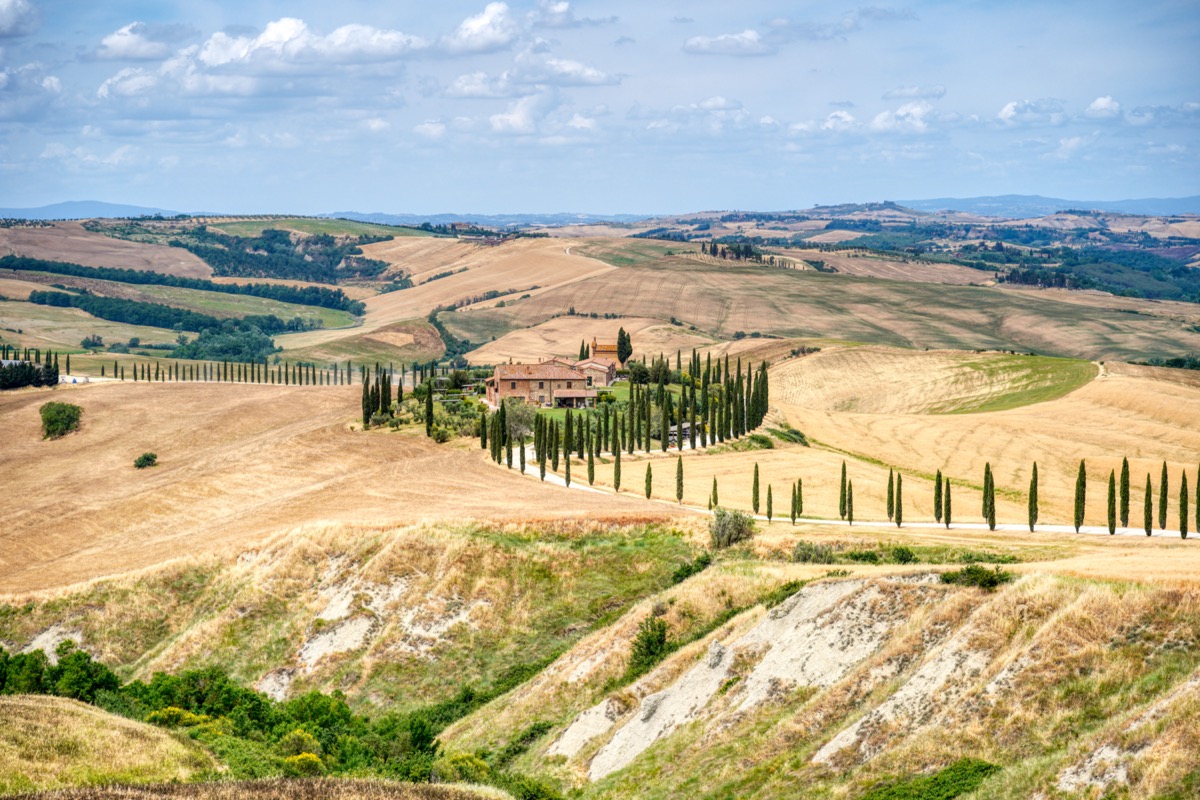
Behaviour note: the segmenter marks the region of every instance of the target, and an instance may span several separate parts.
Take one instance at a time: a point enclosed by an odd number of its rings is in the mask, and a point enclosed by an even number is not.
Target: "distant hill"
[[[938,198],[922,200],[905,200],[897,201],[900,205],[916,210],[929,212],[942,211],[957,211],[989,216],[1024,218],[1042,216],[1068,209],[1076,209],[1152,215],[1200,214],[1200,195],[1180,198],[1150,198],[1113,201],[1073,200],[1032,195],[1002,195],[965,198]]]
[[[578,213],[550,213],[502,214],[497,215],[445,213],[428,215],[410,214],[367,213],[350,211],[339,211],[319,216],[347,219],[378,224],[413,226],[425,222],[433,224],[472,223],[497,228],[535,226],[556,226],[607,223],[628,223],[652,218],[652,215],[633,215],[629,214],[601,215]]]
[[[0,208],[0,217],[43,220],[104,218],[119,218],[160,215],[165,216],[174,216],[180,213],[176,211],[154,208],[94,201],[68,201],[35,208]]]

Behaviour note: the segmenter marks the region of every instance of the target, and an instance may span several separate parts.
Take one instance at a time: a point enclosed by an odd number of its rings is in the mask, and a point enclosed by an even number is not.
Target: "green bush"
[[[288,776],[295,777],[315,776],[324,774],[325,768],[320,758],[313,753],[306,752],[284,759],[284,771]]]
[[[975,790],[990,776],[1001,770],[999,766],[975,759],[964,758],[931,775],[906,779],[898,783],[873,789],[862,796],[861,800],[950,800]]]
[[[748,514],[735,510],[727,510],[719,507],[714,510],[714,517],[710,522],[710,531],[713,547],[719,549],[728,547],[738,542],[750,539],[755,531],[755,522]]]
[[[917,563],[919,560],[916,555],[910,548],[903,546],[893,547],[890,554],[892,562],[899,564],[908,564]]]
[[[671,648],[667,635],[667,626],[664,620],[651,616],[642,620],[633,642],[626,674],[631,680],[648,672],[671,652]]]
[[[199,714],[195,714],[179,707],[171,706],[151,712],[146,718],[146,722],[163,727],[190,727],[212,721],[210,716]]]
[[[48,402],[40,407],[43,433],[45,439],[54,439],[59,438],[78,428],[82,410],[79,406],[67,403],[57,402]]]
[[[277,745],[282,755],[288,757],[297,756],[307,753],[320,756],[321,750],[321,745],[313,735],[301,728],[297,728],[284,736]]]
[[[881,562],[880,553],[876,550],[856,550],[845,553],[847,560],[857,563],[878,564]]]
[[[157,466],[157,455],[152,452],[146,452],[139,456],[134,462],[135,468],[140,469]]]
[[[829,545],[801,541],[796,544],[793,554],[793,561],[800,563],[823,564],[835,564],[835,557],[833,548]]]
[[[763,606],[769,609],[780,604],[792,596],[804,586],[804,581],[793,580],[786,582],[763,596],[762,600]]]
[[[463,753],[455,753],[448,756],[443,757],[434,762],[433,773],[438,781],[450,783],[483,783],[491,778],[491,769],[487,762],[473,754]]]
[[[998,566],[989,569],[977,564],[970,564],[961,570],[942,573],[940,580],[944,583],[965,586],[972,586],[989,591],[993,591],[1001,585],[1012,581],[1015,577],[1012,573],[1000,570]]]
[[[706,551],[693,562],[688,562],[680,565],[672,575],[672,583],[677,584],[702,571],[712,564],[712,555]]]

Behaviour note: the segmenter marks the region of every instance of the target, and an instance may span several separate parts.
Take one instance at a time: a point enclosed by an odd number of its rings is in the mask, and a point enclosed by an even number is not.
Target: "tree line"
[[[358,316],[364,314],[365,306],[362,302],[348,298],[341,289],[314,286],[298,287],[276,284],[222,284],[207,280],[169,275],[151,271],[101,267],[89,267],[66,262],[52,261],[9,255],[0,259],[0,269],[19,271],[33,271],[139,285],[160,285],[230,294],[254,296],[284,302],[342,310]]]
[[[56,386],[59,382],[59,361],[58,354],[48,351],[44,354],[38,349],[26,349],[22,351],[4,344],[0,349],[0,361],[13,362],[0,364],[0,390],[14,389],[29,386]],[[68,354],[66,363],[68,373],[70,369],[70,358]]]
[[[340,241],[327,234],[308,236],[294,242],[287,231],[266,229],[258,237],[242,237],[221,233],[202,225],[187,232],[188,239],[171,239],[168,244],[188,250],[211,266],[217,276],[234,276],[280,278],[332,284],[347,278],[374,278],[390,267],[386,262],[363,257],[360,245],[389,240],[391,236],[362,236]]]

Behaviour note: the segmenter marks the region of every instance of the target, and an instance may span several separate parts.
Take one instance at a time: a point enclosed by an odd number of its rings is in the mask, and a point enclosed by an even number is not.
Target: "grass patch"
[[[369,223],[340,219],[286,217],[282,218],[240,220],[211,224],[207,227],[232,235],[244,237],[259,237],[266,229],[287,230],[310,235],[326,234],[336,236],[391,235],[397,237],[431,236],[435,235],[417,228]]]
[[[950,800],[977,789],[987,778],[1001,770],[999,766],[976,759],[964,758],[931,775],[912,778],[884,787],[873,789],[861,796],[860,800]]]
[[[1011,387],[989,397],[963,400],[953,405],[934,409],[933,413],[954,414],[996,412],[1050,401],[1060,398],[1085,385],[1096,377],[1096,367],[1088,361],[1037,356],[1011,355],[1001,355],[964,363],[963,368],[984,374],[990,382]]]
[[[1003,571],[997,566],[991,569],[975,564],[971,564],[960,570],[942,573],[941,578],[942,583],[981,588],[987,591],[993,591],[1001,585],[1012,581],[1015,576],[1011,572]]]
[[[697,252],[696,248],[680,243],[663,243],[645,240],[625,239],[615,239],[602,242],[591,243],[573,248],[580,254],[597,259],[616,267],[627,267],[660,260],[674,254],[693,253]]]

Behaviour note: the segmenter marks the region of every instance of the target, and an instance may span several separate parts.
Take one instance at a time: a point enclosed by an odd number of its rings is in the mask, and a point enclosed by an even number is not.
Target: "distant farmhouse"
[[[594,336],[590,349],[590,354],[592,358],[601,357],[617,362],[619,361],[618,354],[618,343],[599,343]]]
[[[598,395],[597,387],[609,387],[616,379],[616,360],[594,356],[574,363],[557,357],[534,364],[504,364],[496,366],[493,376],[486,380],[487,400],[493,406],[497,406],[506,398],[517,397],[528,403],[550,408],[561,407],[573,408],[594,407]]]

